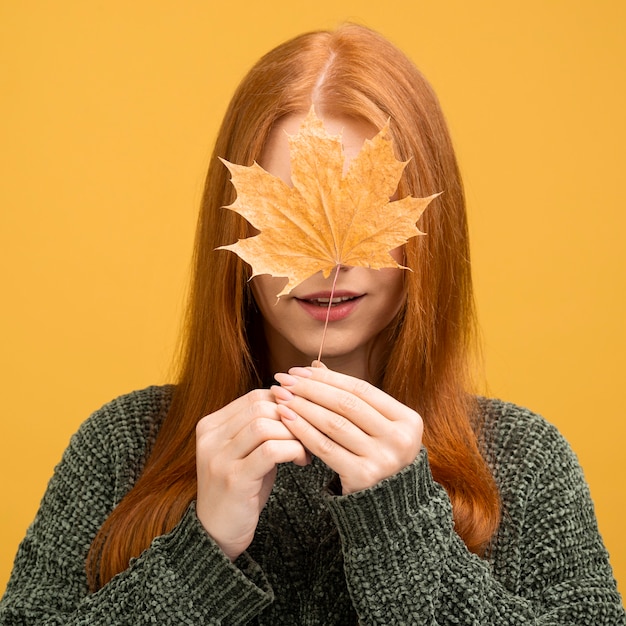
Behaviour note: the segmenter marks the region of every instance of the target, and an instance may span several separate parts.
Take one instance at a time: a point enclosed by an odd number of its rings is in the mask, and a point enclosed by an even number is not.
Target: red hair
[[[224,117],[208,172],[199,220],[194,255],[194,269],[179,376],[170,408],[139,479],[104,523],[91,546],[87,566],[91,589],[100,588],[152,542],[152,538],[172,530],[196,496],[195,427],[199,419],[270,379],[261,322],[246,284],[250,269],[234,254],[214,248],[247,236],[247,224],[234,212],[221,209],[233,201],[234,193],[227,171],[216,157],[247,166],[259,158],[273,124],[285,114],[306,112],[314,103],[317,110],[363,118],[380,129],[388,119],[398,159],[409,160],[399,187],[399,196],[424,196],[443,191],[422,216],[419,227],[428,235],[412,239],[406,246],[406,262],[414,271],[406,273],[407,299],[392,328],[393,344],[378,386],[422,415],[425,424],[424,437],[434,478],[446,489],[452,503],[456,530],[471,551],[482,553],[498,526],[500,506],[498,490],[478,446],[475,404],[469,392],[469,368],[475,316],[473,305],[465,204],[460,174],[443,115],[434,92],[412,63],[383,37],[363,27],[347,24],[336,31],[304,34],[269,52],[253,67],[236,92]]]

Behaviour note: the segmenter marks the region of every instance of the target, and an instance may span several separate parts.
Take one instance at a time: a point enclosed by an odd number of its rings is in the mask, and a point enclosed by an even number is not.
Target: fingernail
[[[294,397],[292,393],[285,388],[275,385],[270,388],[277,400],[287,401],[291,401]]]
[[[297,419],[298,415],[294,411],[283,405],[278,404],[277,407],[278,412],[281,418],[285,419],[289,421],[293,421]]]
[[[293,376],[297,376],[306,378],[310,378],[312,375],[312,373],[310,369],[302,367],[293,367],[289,369],[289,373],[293,375]]]
[[[274,377],[282,386],[287,387],[297,384],[297,379],[293,376],[283,373],[277,373]]]
[[[315,367],[324,369],[328,369],[326,365],[321,361],[316,359],[317,360],[312,361],[311,366],[311,367]]]

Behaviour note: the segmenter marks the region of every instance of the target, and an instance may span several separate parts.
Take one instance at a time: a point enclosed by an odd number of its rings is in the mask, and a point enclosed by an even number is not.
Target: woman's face
[[[333,369],[364,378],[369,378],[368,361],[372,356],[374,367],[386,351],[385,342],[380,333],[389,325],[404,303],[403,270],[395,269],[372,270],[367,268],[342,266],[337,278],[322,357],[323,362]],[[285,283],[285,279],[262,275],[252,279],[252,291],[263,317],[265,334],[270,353],[270,365],[274,371],[284,371],[294,365],[307,365],[318,356],[335,272],[325,279],[320,271],[298,285],[288,294],[277,301],[276,296]],[[291,173],[287,134],[295,135],[304,119],[305,115],[290,115],[276,122],[259,162],[265,170],[291,184]],[[345,157],[344,171],[360,150],[365,140],[374,136],[377,131],[369,123],[349,117],[321,115],[327,131],[333,135],[341,134]],[[399,261],[402,253],[399,248],[391,254]]]

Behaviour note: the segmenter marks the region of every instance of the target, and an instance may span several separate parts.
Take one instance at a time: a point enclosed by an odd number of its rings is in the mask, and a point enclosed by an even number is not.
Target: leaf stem
[[[337,263],[335,270],[335,276],[333,280],[325,321],[321,343],[318,356],[317,361],[321,362],[322,353],[324,345],[332,304],[333,299],[337,280],[341,265]]]

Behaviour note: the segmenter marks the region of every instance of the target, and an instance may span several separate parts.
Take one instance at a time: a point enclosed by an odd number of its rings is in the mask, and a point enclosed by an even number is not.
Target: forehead
[[[305,118],[305,114],[292,114],[282,118],[273,126],[264,149],[258,163],[268,172],[280,178],[289,185],[291,181],[288,136],[296,134]],[[359,152],[365,140],[373,138],[378,130],[370,123],[362,119],[347,116],[325,115],[319,115],[329,135],[341,135],[345,158],[344,171],[352,160]]]

